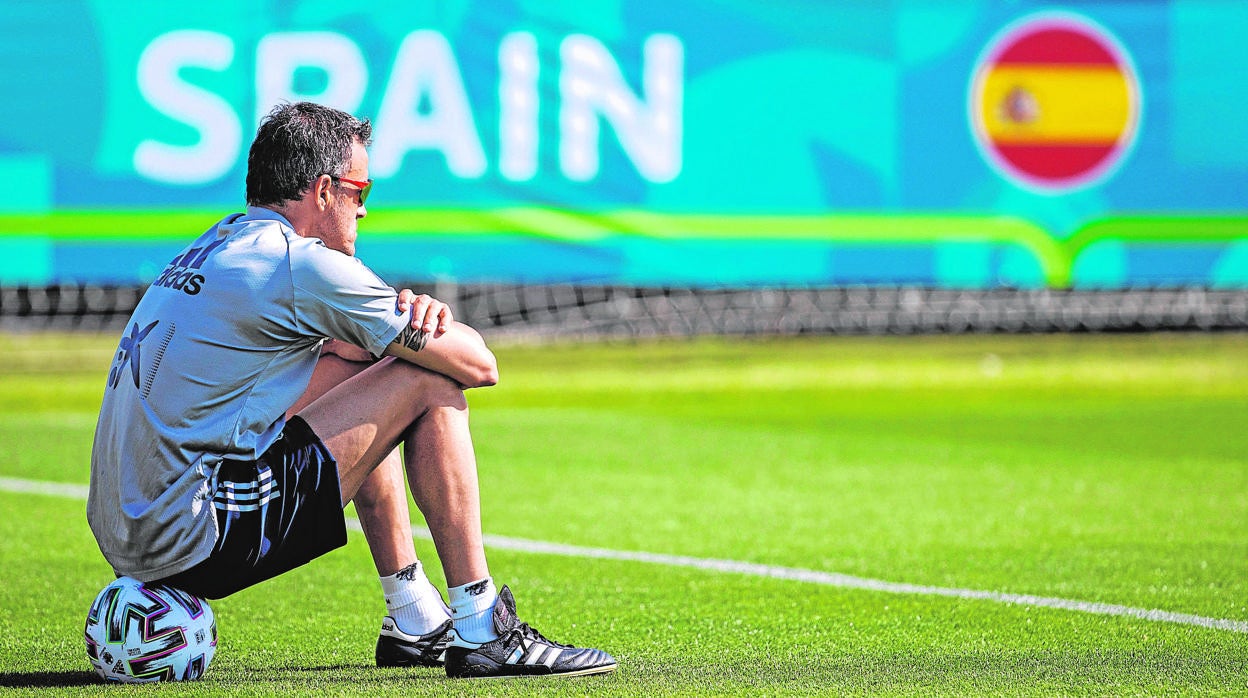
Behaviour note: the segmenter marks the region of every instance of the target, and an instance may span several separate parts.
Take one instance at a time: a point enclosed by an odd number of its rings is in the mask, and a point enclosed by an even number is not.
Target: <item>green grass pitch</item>
[[[470,393],[488,535],[694,558],[687,566],[489,548],[492,572],[515,590],[522,616],[553,639],[602,646],[621,662],[608,677],[448,683],[438,670],[378,670],[370,665],[383,603],[363,538],[291,574],[214,603],[222,640],[202,682],[142,689],[141,694],[464,695],[747,695],[790,694],[1003,695],[1248,693],[1248,343],[1246,334],[1166,334],[1131,336],[986,336],[887,338],[741,339],[499,347],[501,385]],[[82,626],[88,603],[111,576],[88,531],[81,498],[16,492],[15,481],[85,484],[94,421],[116,337],[0,334],[0,512],[0,690],[32,694],[99,695],[83,649]],[[881,591],[699,568],[700,559],[731,560],[937,588],[1052,597],[1230,621],[1231,629],[930,594]],[[428,540],[416,540],[437,584],[442,576]]]

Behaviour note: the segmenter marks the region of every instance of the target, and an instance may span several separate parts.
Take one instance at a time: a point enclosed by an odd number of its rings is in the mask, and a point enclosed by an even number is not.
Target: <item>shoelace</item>
[[[539,640],[549,645],[561,648],[569,648],[573,645],[567,645],[550,640],[543,635],[538,631],[525,622],[521,622],[514,630],[524,636],[534,637]]]

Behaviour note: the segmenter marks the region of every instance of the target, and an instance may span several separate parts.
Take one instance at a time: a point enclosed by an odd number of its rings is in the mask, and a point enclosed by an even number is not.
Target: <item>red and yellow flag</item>
[[[972,84],[971,119],[981,149],[992,163],[1009,176],[1030,185],[1048,189],[1065,189],[1089,185],[1111,172],[1125,155],[1136,135],[1140,102],[1138,81],[1130,62],[1116,40],[1105,30],[1075,15],[1043,15],[1025,19],[1005,32],[989,48],[977,68]]]

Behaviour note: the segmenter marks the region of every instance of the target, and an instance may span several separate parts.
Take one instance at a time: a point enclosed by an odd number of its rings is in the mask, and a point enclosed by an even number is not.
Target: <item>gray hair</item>
[[[246,181],[246,200],[248,205],[265,206],[296,200],[303,196],[312,181],[324,173],[340,177],[349,169],[354,141],[366,146],[371,143],[371,123],[341,111],[309,102],[277,105],[262,121],[249,151]]]

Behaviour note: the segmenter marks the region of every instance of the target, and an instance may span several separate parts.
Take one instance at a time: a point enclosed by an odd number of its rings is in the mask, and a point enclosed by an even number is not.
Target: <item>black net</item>
[[[1109,290],[962,290],[870,287],[852,288],[715,289],[558,285],[458,285],[413,283],[398,285],[421,289],[451,304],[457,317],[491,337],[534,338],[552,337],[590,339],[730,334],[916,334],[982,332],[1079,332],[1179,330],[1248,330],[1248,291],[1195,288]],[[0,287],[0,329],[18,331],[52,329],[96,331],[120,331],[145,289],[129,286],[59,285],[50,287]]]

